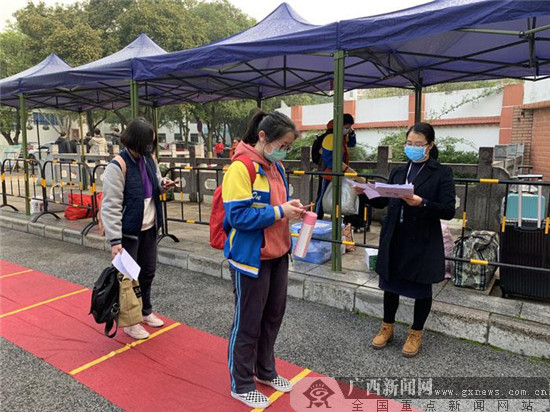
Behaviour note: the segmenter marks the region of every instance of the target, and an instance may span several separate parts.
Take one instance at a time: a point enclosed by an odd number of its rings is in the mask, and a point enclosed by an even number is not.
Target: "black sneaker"
[[[263,394],[257,390],[255,390],[242,394],[238,394],[231,391],[231,396],[236,399],[242,402],[248,406],[255,409],[263,409],[268,407],[270,403],[268,398]]]
[[[291,391],[293,386],[291,382],[288,380],[278,375],[277,377],[272,380],[264,380],[257,378],[257,382],[270,386],[278,391],[283,392],[289,392]]]

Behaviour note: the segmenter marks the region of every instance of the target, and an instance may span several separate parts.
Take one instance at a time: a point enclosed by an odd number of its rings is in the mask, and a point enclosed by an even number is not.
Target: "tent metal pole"
[[[138,85],[136,81],[132,80],[131,83],[130,93],[131,97],[131,106],[132,118],[135,118],[139,116],[139,106]]]
[[[41,153],[41,148],[40,133],[39,131],[40,127],[40,123],[38,117],[36,117],[36,121],[35,121],[37,136],[38,150],[38,154],[39,160],[42,160]],[[34,114],[33,115],[34,117]]]
[[[333,88],[334,92],[333,115],[333,173],[342,173],[343,139],[343,122],[344,88],[345,52],[342,50],[338,50],[334,52],[334,84]],[[332,219],[332,239],[336,241],[340,242],[342,238],[341,217],[340,208],[341,198],[341,176],[333,176],[332,182],[333,188],[333,205],[331,213]],[[342,266],[341,247],[340,243],[332,243],[332,270],[340,272]]]
[[[415,123],[421,122],[422,120],[421,112],[422,108],[422,87],[420,86],[415,86],[415,111],[414,115],[415,119]]]
[[[543,31],[548,30],[550,29],[550,25],[544,25],[546,26],[542,26],[528,30],[527,30],[520,34],[527,36]]]
[[[461,29],[456,29],[453,31],[466,32],[485,34],[510,35],[515,36],[521,36],[521,31],[503,30],[484,29],[470,28],[459,28]]]
[[[155,137],[157,141],[156,150],[156,155],[157,159],[159,158],[160,148],[160,143],[158,135],[159,123],[159,109],[157,106],[153,106],[152,111],[153,126],[154,128]]]
[[[20,115],[20,124],[22,140],[23,148],[23,163],[24,177],[25,199],[25,213],[28,217],[30,214],[30,197],[29,178],[28,157],[27,134],[26,121],[27,123],[27,111],[26,106],[25,97],[22,93],[19,97]]]
[[[79,129],[80,137],[80,143],[81,167],[81,174],[82,190],[85,190],[88,186],[87,176],[86,169],[86,150],[85,137],[83,131],[84,130],[83,126],[82,111],[79,111],[78,114]]]

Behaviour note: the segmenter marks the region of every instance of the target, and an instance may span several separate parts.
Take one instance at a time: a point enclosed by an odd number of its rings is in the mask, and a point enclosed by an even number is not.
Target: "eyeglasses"
[[[428,143],[418,143],[406,142],[405,145],[407,147],[424,147],[430,144]]]
[[[277,149],[280,150],[280,151],[288,153],[293,148],[290,146],[282,146]]]

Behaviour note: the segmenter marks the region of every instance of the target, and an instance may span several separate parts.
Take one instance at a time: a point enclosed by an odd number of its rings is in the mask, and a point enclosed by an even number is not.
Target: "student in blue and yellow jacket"
[[[235,309],[232,329],[229,341],[228,362],[231,381],[231,396],[253,408],[266,408],[269,404],[268,398],[256,389],[256,381],[274,388],[279,391],[289,392],[293,385],[286,379],[278,375],[275,368],[274,346],[285,311],[288,279],[288,254],[290,250],[290,236],[288,219],[298,219],[305,210],[299,200],[289,200],[287,184],[283,167],[281,163],[298,133],[294,124],[288,117],[278,112],[266,113],[259,111],[251,120],[246,134],[237,147],[233,159],[243,156],[248,157],[255,165],[256,174],[253,185],[246,165],[240,161],[234,161],[224,175],[222,194],[226,216],[225,227],[230,227],[224,251],[229,263],[234,285],[235,299]]]
[[[350,113],[344,113],[343,118],[342,161],[342,168],[343,172],[355,172],[349,166],[350,157],[349,154],[349,148],[355,147],[357,143],[355,131],[353,130],[354,118]],[[333,152],[334,146],[333,119],[327,125],[327,130],[322,142],[322,162],[319,169],[330,173],[333,169]],[[320,177],[320,186],[316,202],[315,211],[320,219],[324,219],[324,212],[322,204],[322,198],[333,176],[328,175]],[[363,178],[357,178],[358,181]],[[332,211],[326,211],[328,214]]]

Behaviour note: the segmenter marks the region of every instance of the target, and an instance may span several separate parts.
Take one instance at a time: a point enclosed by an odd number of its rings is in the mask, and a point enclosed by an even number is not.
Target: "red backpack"
[[[216,188],[213,197],[211,214],[209,224],[210,222],[210,246],[216,249],[223,250],[227,235],[223,227],[223,223],[225,216],[225,210],[223,205],[222,192],[222,184]],[[256,169],[251,159],[243,154],[234,159],[234,161],[241,161],[246,167],[249,173],[252,185],[254,184],[256,177]]]

